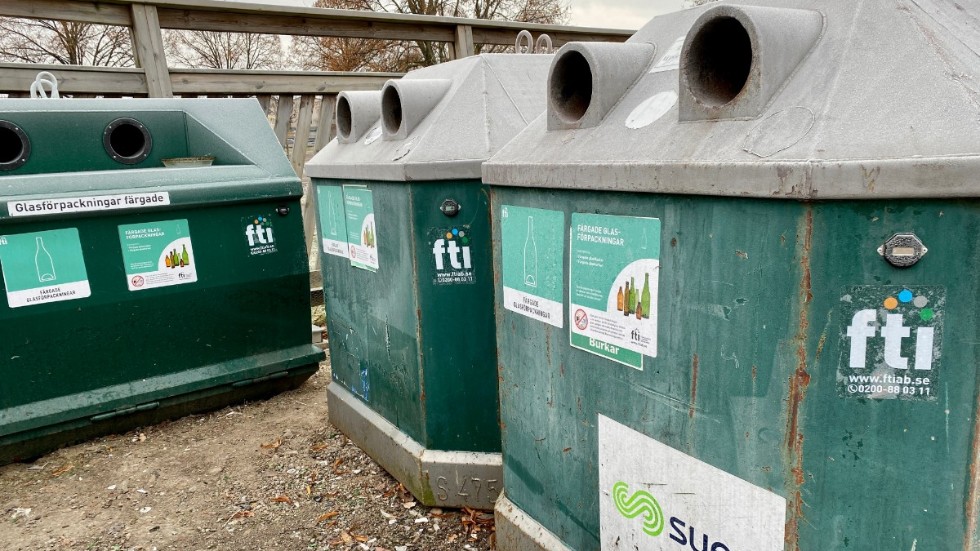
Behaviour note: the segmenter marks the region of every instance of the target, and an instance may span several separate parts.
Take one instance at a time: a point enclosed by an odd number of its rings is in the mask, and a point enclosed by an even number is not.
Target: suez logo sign
[[[431,251],[433,256],[435,275],[432,283],[441,285],[452,284],[466,284],[474,282],[474,275],[472,257],[470,245],[471,239],[469,226],[459,226],[446,229],[435,229],[430,232]]]
[[[624,517],[628,519],[635,519],[642,516],[643,532],[650,537],[660,536],[668,523],[670,527],[668,538],[679,546],[688,546],[695,551],[734,551],[727,544],[706,533],[699,532],[693,524],[675,516],[671,516],[665,523],[665,517],[660,504],[648,491],[640,490],[630,493],[628,484],[619,480],[613,485],[611,495],[617,511]]]
[[[268,215],[262,216],[249,216],[243,219],[244,230],[244,234],[249,250],[251,256],[268,254],[276,252],[277,250],[273,233],[272,221]]]
[[[839,377],[841,395],[873,398],[934,399],[938,374],[937,370],[941,340],[942,315],[945,303],[945,291],[939,287],[895,288],[869,287],[854,287],[845,290],[841,299],[844,306],[840,370]]]

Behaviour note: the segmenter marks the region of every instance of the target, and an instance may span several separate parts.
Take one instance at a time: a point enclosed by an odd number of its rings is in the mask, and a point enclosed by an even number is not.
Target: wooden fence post
[[[165,98],[174,96],[166,59],[157,8],[153,6],[141,4],[131,4],[132,24],[131,30],[133,38],[136,64],[144,70],[149,97]]]
[[[473,29],[471,25],[457,25],[455,31],[455,40],[453,44],[453,59],[459,59],[465,57],[474,55],[475,49],[473,38]]]

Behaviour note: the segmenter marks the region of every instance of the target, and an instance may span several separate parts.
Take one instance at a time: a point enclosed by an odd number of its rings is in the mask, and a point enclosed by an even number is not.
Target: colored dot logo
[[[466,232],[457,228],[452,228],[445,233],[445,239],[449,240],[453,240],[459,238],[460,242],[464,245],[468,245],[470,241],[470,238],[466,236]]]
[[[935,312],[932,308],[928,308],[929,300],[925,295],[916,295],[908,289],[904,289],[896,295],[898,296],[890,296],[884,299],[882,304],[885,309],[890,311],[898,308],[900,304],[910,304],[919,309],[919,317],[924,322],[930,322],[935,316]]]

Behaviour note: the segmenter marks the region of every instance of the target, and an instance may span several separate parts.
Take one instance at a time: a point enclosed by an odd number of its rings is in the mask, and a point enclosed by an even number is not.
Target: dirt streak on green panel
[[[486,192],[477,182],[391,183],[371,181],[317,180],[317,185],[366,185],[373,193],[379,260],[378,272],[352,267],[348,259],[324,254],[325,300],[334,380],[426,448],[442,450],[500,451],[493,333],[491,263]],[[474,278],[472,283],[435,284],[437,267],[433,250],[435,238],[456,228],[472,234],[467,237]],[[447,218],[438,208],[446,198],[453,198],[465,206],[457,218]],[[443,259],[444,268],[451,267],[448,253]]]
[[[655,217],[662,221],[658,356],[646,358],[641,372],[570,347],[566,331],[496,308],[505,478],[507,497],[575,550],[599,549],[597,415],[602,414],[714,466],[787,499],[786,548],[807,550],[886,549],[963,549],[967,530],[976,393],[977,321],[978,211],[976,202],[820,202],[541,190],[493,187],[492,212],[498,216],[502,205],[522,206],[574,212]],[[942,393],[933,401],[841,398],[836,390],[844,328],[842,290],[855,286],[943,286],[947,295],[941,364]],[[901,271],[888,265],[875,251],[889,236],[898,231],[915,231],[930,249],[919,265]],[[500,274],[500,232],[494,231],[495,272]]]

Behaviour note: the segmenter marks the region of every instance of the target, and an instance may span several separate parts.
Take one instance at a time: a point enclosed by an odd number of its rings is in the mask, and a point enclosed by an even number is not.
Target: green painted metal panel
[[[658,355],[645,357],[642,372],[570,347],[568,329],[560,329],[496,307],[505,484],[508,498],[575,550],[599,549],[600,534],[597,418],[602,415],[786,499],[786,549],[963,549],[974,528],[973,434],[977,403],[976,363],[980,353],[976,308],[980,248],[975,239],[980,223],[976,201],[814,202],[548,190],[493,187],[492,215],[509,205],[564,211],[567,224],[574,212],[660,218],[662,225]],[[946,298],[936,399],[873,399],[840,396],[838,370],[848,355],[846,333],[855,305],[854,287],[885,299],[902,289],[942,288]],[[922,261],[908,269],[893,268],[875,250],[893,233],[913,230],[930,249]],[[500,232],[494,231],[495,272],[500,275]],[[903,354],[911,357],[913,344],[908,338]],[[568,257],[563,266],[568,300]]]
[[[486,190],[476,181],[390,183],[371,181],[315,179],[318,195],[328,186],[363,185],[373,192],[378,262],[377,272],[352,266],[350,259],[323,253],[324,290],[334,380],[415,440],[428,449],[484,452],[499,451],[498,411],[496,405],[496,368],[493,334],[492,277]],[[460,269],[459,281],[441,278],[439,274],[453,271],[449,251],[441,253],[442,270],[438,269],[434,245],[439,240],[459,242],[458,247],[467,247],[472,270]],[[464,206],[456,218],[447,217],[438,208],[449,197]],[[455,260],[462,268],[464,253],[459,250]]]
[[[134,165],[118,172],[135,184],[130,188],[114,188],[104,180],[105,172],[84,172],[84,157],[95,153],[91,143],[75,136],[78,146],[61,145],[69,164],[61,166],[55,154],[38,153],[36,175],[0,175],[0,186],[9,205],[13,199],[90,197],[108,193],[142,193],[138,186],[152,184],[152,193],[179,195],[187,188],[223,188],[224,196],[210,205],[203,199],[193,204],[132,205],[80,213],[69,212],[8,216],[0,221],[1,247],[13,247],[24,236],[37,241],[37,270],[36,297],[17,303],[8,293],[23,288],[19,272],[32,270],[30,263],[8,253],[0,254],[0,267],[13,287],[0,286],[0,379],[0,461],[23,459],[65,443],[114,430],[280,391],[298,384],[315,371],[323,353],[310,344],[308,264],[296,177],[288,178],[262,158],[246,160],[239,151],[233,159],[261,172],[263,177],[226,184],[206,181],[209,169],[144,169]],[[127,274],[125,230],[157,231],[165,242],[176,230],[194,246],[163,256],[153,251],[142,275]],[[81,130],[101,130],[102,119],[131,115],[145,102],[120,102],[114,114],[100,101],[94,114],[69,101],[80,113],[31,114],[50,140],[68,139],[49,127],[57,120]],[[187,144],[188,131],[182,106],[201,108],[200,102],[171,101],[166,112],[146,112],[162,154],[170,154],[166,144]],[[65,248],[53,239],[64,234],[77,239],[84,270],[68,270]],[[73,295],[55,286],[62,283],[41,274],[72,272],[71,282],[83,277],[89,292]],[[214,141],[223,133],[236,140],[230,120],[224,128],[209,127]],[[76,170],[58,173],[63,180],[52,186],[44,170]],[[260,220],[266,247],[256,247],[256,222]],[[207,105],[220,112],[227,104],[218,100]],[[255,140],[275,144],[274,136],[259,135]],[[0,119],[26,114],[0,110]],[[265,131],[271,134],[259,110],[254,111]],[[66,300],[52,301],[52,293],[64,293]],[[171,259],[179,259],[181,265],[171,268]],[[250,127],[246,109],[243,127]],[[43,271],[41,259],[52,265]],[[51,247],[41,244],[50,235]]]
[[[324,293],[333,380],[358,396],[379,413],[419,442],[425,442],[424,418],[421,400],[422,385],[419,345],[418,303],[411,217],[411,188],[405,185],[362,181],[315,180],[319,194],[324,185],[364,185],[373,192],[379,268],[377,272],[353,267],[349,258],[321,254],[321,267],[324,277]]]

